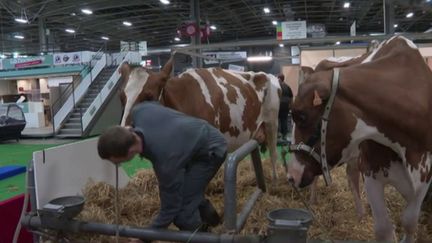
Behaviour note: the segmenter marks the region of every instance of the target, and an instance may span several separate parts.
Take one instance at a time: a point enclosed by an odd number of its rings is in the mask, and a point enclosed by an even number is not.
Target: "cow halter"
[[[316,132],[308,141],[314,141],[313,144],[305,144],[301,142],[298,144],[292,144],[288,147],[290,151],[302,151],[307,153],[318,162],[321,166],[325,182],[327,186],[332,182],[327,161],[326,151],[325,146],[326,148],[326,138],[328,119],[335,97],[339,82],[339,68],[334,68],[333,72],[333,76],[331,89],[331,93],[328,101],[325,107],[324,113],[321,119],[321,124],[320,129],[317,129]],[[320,155],[314,150],[315,148],[313,147],[317,139],[311,139],[315,136],[316,138],[320,137],[321,142]]]

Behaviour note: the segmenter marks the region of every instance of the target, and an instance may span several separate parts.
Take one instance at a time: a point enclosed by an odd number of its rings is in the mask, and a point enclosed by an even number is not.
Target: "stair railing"
[[[74,87],[80,83],[81,81],[81,77],[82,76],[78,75],[74,77],[73,78],[72,82],[68,83],[61,83],[59,84],[59,88],[63,85],[67,84],[65,88],[64,89],[60,91],[60,94],[58,98],[52,103],[51,104],[51,117],[53,130],[53,134],[55,134],[55,120],[54,118],[55,116],[61,108],[66,102],[68,98],[72,95],[73,103],[75,108],[75,91]],[[88,69],[88,67],[85,68]]]
[[[116,63],[120,63],[116,69],[106,83],[92,103],[83,115],[83,128],[85,132],[90,123],[98,111],[104,103],[109,96],[120,79],[120,75],[119,71],[121,67],[122,63],[127,61],[132,62],[138,62],[141,57],[140,55],[134,56],[135,53],[131,52],[126,53],[121,53],[116,59]]]
[[[82,83],[83,79],[80,74],[73,79],[73,80],[65,89],[60,95],[58,99],[53,102],[51,106],[52,116],[53,135],[55,135],[57,130],[60,129],[61,125],[65,120],[65,119],[76,107],[77,101],[75,97],[75,94],[77,90],[75,87]],[[90,85],[94,81],[93,76],[97,76],[106,64],[106,57],[101,68],[98,61],[102,59],[104,52],[105,45],[104,45],[94,54],[89,62],[89,64],[84,71],[89,71],[88,76],[89,74],[90,80]],[[56,116],[62,109],[68,101],[72,101],[72,110],[69,109],[66,114],[62,114],[56,121]],[[82,115],[80,115],[81,125],[81,130],[83,130],[82,125]],[[95,68],[101,69],[96,71],[95,75],[93,75]],[[81,94],[80,100],[83,96]],[[72,94],[72,100],[70,98]],[[93,66],[93,61],[95,63]]]

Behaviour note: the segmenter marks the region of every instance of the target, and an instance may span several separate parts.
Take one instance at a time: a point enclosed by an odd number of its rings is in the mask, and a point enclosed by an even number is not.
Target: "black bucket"
[[[49,204],[44,205],[43,208],[38,210],[39,216],[40,214],[42,224],[47,227],[51,227],[62,223],[63,222],[67,222],[77,216],[82,210],[85,202],[85,198],[81,196],[66,196],[64,197],[60,197],[52,200],[47,203]]]
[[[307,241],[307,232],[309,227],[312,222],[312,215],[309,211],[302,209],[294,209],[287,208],[283,209],[277,209],[272,211],[267,214],[267,217],[270,222],[268,228],[268,232],[267,243],[287,243],[291,242],[306,243]]]

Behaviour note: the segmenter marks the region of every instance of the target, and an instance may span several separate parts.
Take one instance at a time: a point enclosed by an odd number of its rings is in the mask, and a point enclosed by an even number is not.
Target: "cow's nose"
[[[294,185],[295,183],[295,181],[293,177],[289,175],[288,176],[288,183]]]

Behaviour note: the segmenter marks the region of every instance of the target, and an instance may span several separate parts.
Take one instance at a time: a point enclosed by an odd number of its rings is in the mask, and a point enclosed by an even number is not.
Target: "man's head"
[[[125,162],[131,160],[134,156],[142,151],[142,144],[139,137],[130,129],[125,127],[119,126],[115,126],[108,129],[102,133],[98,141],[98,150],[99,156],[103,159],[109,160],[114,163],[120,163]]]
[[[278,79],[280,82],[284,82],[285,78],[283,74],[279,74],[278,77]]]

